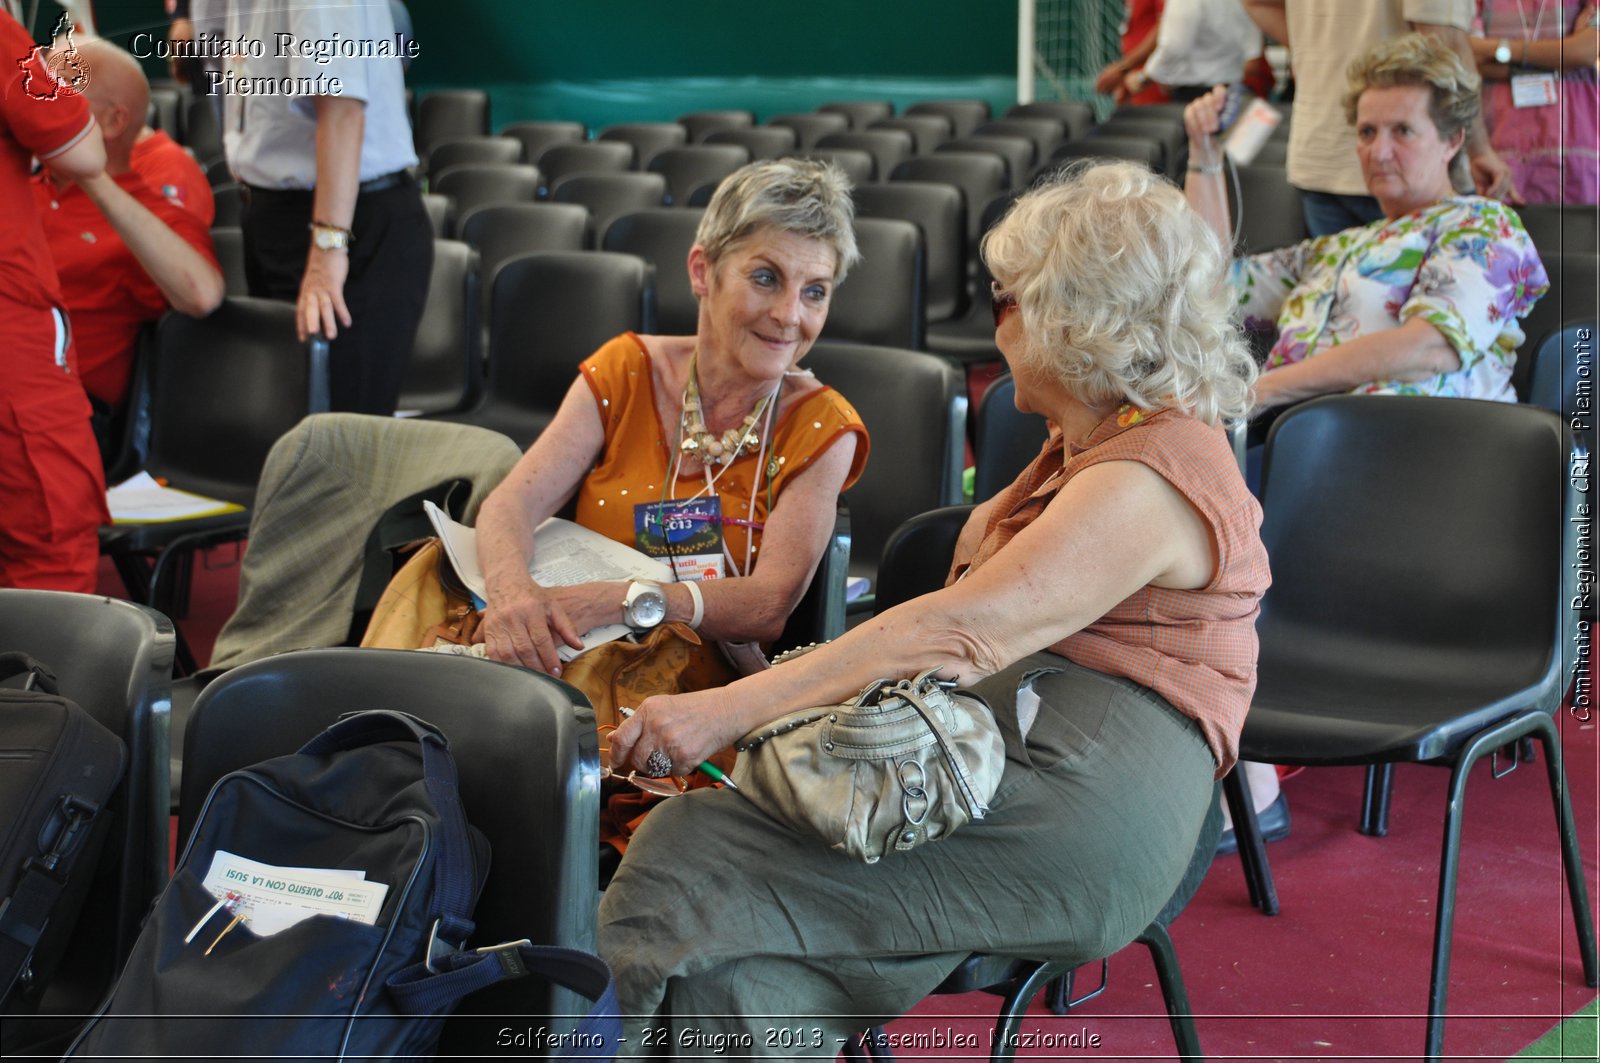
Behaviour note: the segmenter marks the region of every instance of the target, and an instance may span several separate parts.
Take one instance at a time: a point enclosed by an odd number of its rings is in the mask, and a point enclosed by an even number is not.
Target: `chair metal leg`
[[[1600,964],[1597,960],[1596,938],[1591,907],[1586,885],[1557,729],[1550,718],[1541,714],[1538,719],[1537,735],[1544,748],[1553,804],[1555,808],[1562,849],[1563,861],[1580,949],[1586,983],[1590,987],[1600,986]]]
[[[1544,744],[1569,888],[1587,983],[1592,986],[1598,982],[1594,931],[1555,727],[1549,715],[1541,712],[1529,712],[1478,734],[1458,755],[1452,771],[1447,798],[1425,1047],[1425,1060],[1437,1063],[1442,1053],[1460,850],[1460,836],[1464,807],[1464,796],[1470,770],[1480,758],[1526,735],[1537,733]]]
[[[1159,922],[1152,922],[1136,940],[1147,946],[1154,963],[1180,1059],[1203,1063],[1204,1059],[1193,1019],[1192,1007],[1188,998],[1174,946],[1166,929]]]
[[[1223,789],[1228,801],[1242,866],[1252,904],[1269,916],[1276,916],[1280,910],[1276,890],[1248,783],[1243,771],[1236,767],[1223,779]]]
[[[1369,764],[1366,770],[1360,826],[1361,833],[1379,838],[1387,835],[1388,817],[1392,787],[1393,764]]]
[[[1062,963],[1046,962],[1038,965],[1020,977],[1005,996],[997,1019],[990,1056],[991,1063],[1010,1063],[1015,1057],[1015,1040],[1029,1004],[1047,984],[1075,969]]]

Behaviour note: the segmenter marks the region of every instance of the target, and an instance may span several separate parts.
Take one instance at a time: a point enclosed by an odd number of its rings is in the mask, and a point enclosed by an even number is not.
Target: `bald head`
[[[75,45],[88,68],[89,76],[83,91],[102,130],[108,157],[108,171],[115,173],[126,168],[132,147],[145,126],[150,101],[149,84],[137,61],[126,51],[102,39],[76,39]]]

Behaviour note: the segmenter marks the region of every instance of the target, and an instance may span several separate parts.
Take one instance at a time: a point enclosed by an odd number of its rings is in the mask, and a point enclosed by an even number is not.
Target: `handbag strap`
[[[979,799],[971,786],[965,764],[956,752],[954,739],[939,718],[939,714],[928,705],[926,699],[930,693],[936,692],[948,700],[950,696],[932,671],[923,673],[910,681],[904,681],[884,692],[891,695],[903,697],[918,713],[929,726],[957,784],[962,799],[973,819],[982,819],[989,810],[985,802]]]
[[[476,880],[466,815],[460,799],[456,765],[448,749],[448,740],[437,727],[410,715],[390,710],[369,710],[344,717],[302,746],[301,754],[320,755],[391,741],[413,741],[420,747],[425,788],[440,818],[439,845],[431,910],[441,913],[434,934],[457,948],[471,936],[475,925],[469,916],[475,900]]]
[[[402,1012],[414,1015],[446,1015],[467,995],[502,981],[536,975],[587,997],[594,1002],[556,1058],[610,1058],[616,1053],[621,1035],[620,1009],[610,968],[600,957],[584,951],[556,946],[534,946],[526,939],[481,949],[449,953],[430,962],[416,963],[393,974],[386,984]]]

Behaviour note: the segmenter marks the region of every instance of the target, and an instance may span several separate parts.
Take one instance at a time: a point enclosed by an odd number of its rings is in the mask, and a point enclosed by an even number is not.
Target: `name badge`
[[[1552,105],[1557,102],[1556,78],[1552,72],[1514,75],[1510,79],[1513,103],[1516,108],[1525,108]]]
[[[714,496],[635,504],[635,547],[644,554],[670,563],[679,582],[724,578],[725,574],[720,499]]]

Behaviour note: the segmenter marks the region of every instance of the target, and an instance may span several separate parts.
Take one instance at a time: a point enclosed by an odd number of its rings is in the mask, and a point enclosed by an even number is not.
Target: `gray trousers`
[[[618,1056],[711,1056],[715,1054],[833,1058],[850,1035],[909,1011],[972,951],[1085,962],[1111,954],[1140,933],[1170,897],[1187,868],[1212,795],[1215,762],[1196,725],[1142,686],[1078,667],[1055,655],[1037,654],[978,684],[1005,731],[1008,763],[989,815],[945,839],[867,866],[773,821],[738,793],[700,789],[654,809],[635,838],[600,907],[599,943],[616,976],[627,1036]],[[1025,739],[1018,732],[1015,706],[1017,685],[1044,667],[1033,683],[1042,705]]]

